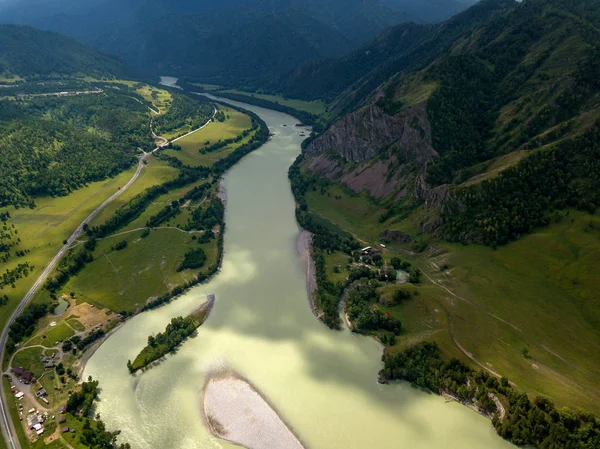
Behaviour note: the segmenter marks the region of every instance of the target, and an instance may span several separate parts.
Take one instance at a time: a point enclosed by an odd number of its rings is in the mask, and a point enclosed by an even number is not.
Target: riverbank
[[[242,446],[248,449],[306,449],[291,429],[279,416],[275,410],[259,392],[249,382],[234,374],[230,373],[217,375],[208,379],[203,390],[203,409],[206,425],[214,436]]]
[[[207,301],[185,318],[181,317],[173,318],[167,326],[165,332],[148,336],[148,344],[136,357],[133,362],[128,361],[127,366],[131,374],[152,366],[155,362],[163,359],[167,354],[175,352],[188,338],[196,334],[199,327],[205,322],[213,308],[215,301],[215,295],[212,294],[207,296]]]
[[[315,293],[317,288],[316,269],[312,253],[312,234],[308,231],[303,229],[298,235],[296,242],[296,247],[297,253],[300,258],[302,264],[305,268],[306,276],[306,287],[309,304],[312,312],[316,317],[320,319],[319,314],[316,308],[314,300]]]

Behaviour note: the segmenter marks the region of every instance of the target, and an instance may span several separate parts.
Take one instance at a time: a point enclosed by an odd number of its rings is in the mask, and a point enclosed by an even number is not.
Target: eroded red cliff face
[[[340,182],[356,192],[366,191],[375,198],[382,198],[392,195],[398,199],[410,193],[425,199],[429,190],[422,175],[427,162],[438,155],[431,143],[431,126],[428,119],[425,102],[408,108],[395,115],[390,115],[377,105],[370,105],[341,118],[330,127],[324,134],[313,141],[306,150],[306,168],[310,171],[333,181]]]

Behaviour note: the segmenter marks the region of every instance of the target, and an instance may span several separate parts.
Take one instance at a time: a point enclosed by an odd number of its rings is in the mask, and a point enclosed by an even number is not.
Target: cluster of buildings
[[[37,435],[42,435],[44,432],[44,428],[43,424],[47,419],[47,415],[39,413],[38,411],[33,408],[29,410],[29,414],[27,417],[27,424],[29,429],[37,433]]]
[[[25,384],[31,384],[36,382],[36,379],[34,374],[22,368],[13,368],[12,370],[15,375],[19,380]]]

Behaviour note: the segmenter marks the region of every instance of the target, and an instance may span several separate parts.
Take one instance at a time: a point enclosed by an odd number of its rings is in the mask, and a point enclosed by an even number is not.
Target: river
[[[204,425],[201,410],[202,388],[207,374],[213,370],[233,369],[243,375],[258,388],[303,441],[312,449],[480,449],[505,449],[514,447],[496,435],[489,421],[466,407],[417,390],[405,383],[382,386],[376,382],[382,350],[379,344],[370,338],[329,330],[312,315],[307,298],[305,267],[295,251],[299,230],[294,214],[294,202],[287,177],[288,169],[300,151],[301,135],[294,118],[274,111],[243,105],[261,116],[275,135],[271,141],[243,159],[226,175],[225,184],[228,196],[226,216],[225,255],[222,270],[210,283],[196,287],[168,306],[136,316],[104,343],[88,362],[85,373],[99,380],[102,391],[97,410],[110,428],[122,429],[121,441],[129,441],[134,449],[189,449],[232,448],[236,446],[210,436]],[[216,304],[207,322],[199,329],[198,336],[186,342],[176,354],[170,355],[160,365],[134,377],[128,373],[126,362],[133,359],[146,343],[149,334],[162,331],[172,317],[188,314],[202,303],[210,293],[216,294]]]

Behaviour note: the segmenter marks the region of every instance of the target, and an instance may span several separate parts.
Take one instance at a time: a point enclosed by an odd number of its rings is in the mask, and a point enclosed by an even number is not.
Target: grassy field
[[[572,212],[561,221],[497,250],[472,246],[444,245],[448,253],[430,261],[425,269],[433,269],[432,264],[449,263],[450,270],[430,276],[437,282],[442,283],[459,296],[473,302],[475,307],[463,301],[456,313],[454,328],[455,336],[474,357],[493,369],[506,374],[522,388],[550,397],[559,404],[577,405],[600,414],[600,300],[597,293],[600,288],[600,279],[597,274],[600,258],[600,232],[589,227],[590,220],[600,224],[599,218],[582,213]],[[449,308],[458,302],[454,298],[445,298]],[[530,355],[524,358],[522,351],[526,348]]]
[[[437,251],[420,254],[411,253],[412,245],[389,244],[382,252],[385,259],[397,255],[419,266],[425,274],[422,285],[418,287],[419,295],[398,306],[386,309],[402,319],[405,330],[392,352],[423,339],[437,341],[446,357],[456,357],[478,368],[484,368],[508,377],[520,388],[534,395],[546,395],[559,406],[568,405],[600,414],[600,300],[597,293],[600,289],[600,278],[597,274],[600,258],[600,217],[572,211],[562,220],[497,250],[474,245],[464,246],[431,241]],[[383,210],[366,197],[346,194],[340,187],[331,187],[327,193],[309,192],[307,198],[310,211],[349,232],[365,244],[378,245],[380,232],[386,229],[403,230],[419,238],[414,216],[404,220],[391,219],[382,224],[377,220]],[[327,255],[327,272],[333,281],[346,277],[342,254]],[[342,265],[341,273],[333,273],[334,265]],[[529,351],[527,358],[522,354],[525,348]]]
[[[321,101],[306,101],[286,98],[282,96],[255,93],[236,90],[224,90],[221,92],[243,95],[258,98],[294,108],[295,109],[305,111],[317,115],[321,115],[326,113],[327,105]]]
[[[62,242],[70,236],[75,228],[99,205],[116,191],[130,179],[134,172],[135,167],[111,179],[95,183],[74,192],[66,197],[48,198],[38,198],[34,209],[16,209],[12,207],[0,209],[0,212],[8,211],[12,217],[10,222],[16,224],[22,243],[20,248],[31,250],[24,258],[12,260],[5,264],[0,265],[1,271],[12,268],[23,260],[32,263],[35,267],[28,277],[17,282],[14,289],[6,289],[2,292],[9,296],[9,304],[0,308],[0,325],[4,325],[9,316],[35,280],[62,246]]]
[[[61,323],[54,327],[50,328],[46,333],[46,338],[42,342],[43,346],[50,348],[55,346],[58,342],[69,338],[76,333],[65,323]]]
[[[209,154],[202,155],[199,150],[223,140],[234,138],[253,126],[249,116],[230,108],[219,106],[219,109],[223,111],[228,117],[224,122],[214,121],[201,130],[184,138],[177,141],[176,144],[182,147],[182,151],[164,150],[165,154],[175,157],[181,160],[184,164],[194,166],[207,165],[211,165],[217,160],[225,157],[236,149],[242,142],[234,144]]]
[[[149,188],[163,183],[176,178],[178,174],[178,170],[170,166],[165,162],[154,157],[147,158],[148,163],[134,184],[129,189],[110,204],[91,221],[90,226],[96,226],[103,223],[115,213],[115,211],[128,202],[134,197]]]
[[[213,84],[195,83],[189,83],[195,86],[199,87],[205,90],[206,91],[213,91],[218,90],[222,87],[221,86]]]
[[[41,361],[43,349],[38,347],[39,348],[28,348],[16,353],[13,360],[13,367],[21,367],[30,371],[34,373],[38,379],[44,371],[44,366]]]
[[[172,96],[170,92],[166,90],[147,85],[142,85],[144,86],[139,88],[135,91],[139,94],[147,101],[153,104],[154,108],[162,114],[166,113],[169,109],[172,103]]]
[[[140,231],[125,235],[121,238],[128,242],[128,247],[121,251],[110,251],[110,246],[114,244],[114,239],[102,241],[95,252],[95,259],[77,276],[72,279],[65,288],[68,291],[74,291],[79,299],[101,307],[105,307],[118,312],[123,311],[132,312],[143,306],[149,298],[162,295],[177,285],[190,281],[201,270],[184,270],[178,274],[177,269],[190,247],[199,245],[192,240],[191,235],[173,229],[159,229],[151,232],[149,236],[142,240]],[[201,246],[206,252],[208,257],[205,268],[216,260],[216,245],[214,241]]]

